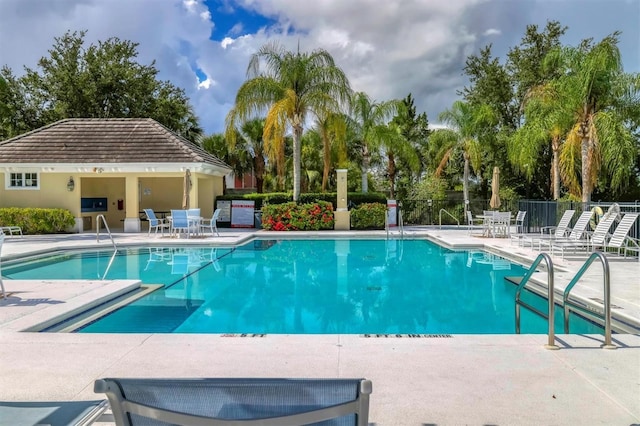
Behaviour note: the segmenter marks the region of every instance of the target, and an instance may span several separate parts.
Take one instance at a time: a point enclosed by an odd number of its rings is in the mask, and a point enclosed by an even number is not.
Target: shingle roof
[[[86,118],[74,118],[59,121],[0,143],[0,163],[120,163],[204,163],[223,168],[230,169],[228,165],[199,146],[176,134],[153,119],[147,118],[118,118],[108,119]]]

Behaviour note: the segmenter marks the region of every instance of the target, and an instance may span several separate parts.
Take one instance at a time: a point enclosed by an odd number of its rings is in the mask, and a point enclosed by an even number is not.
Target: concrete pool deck
[[[616,350],[600,349],[603,337],[599,335],[556,335],[556,344],[562,349],[554,351],[545,349],[546,335],[469,335],[367,338],[357,335],[268,335],[264,337],[209,335],[33,333],[17,331],[75,306],[80,306],[101,294],[108,294],[130,284],[116,281],[84,281],[71,288],[63,282],[4,280],[5,287],[12,296],[6,301],[0,301],[0,359],[3,369],[0,379],[0,400],[15,401],[98,399],[104,397],[93,393],[93,380],[103,377],[363,377],[373,381],[369,422],[381,425],[421,425],[498,424],[538,425],[542,424],[625,425],[640,423],[640,334],[613,334]],[[429,228],[406,228],[406,238],[430,238],[453,248],[485,248],[523,263],[531,263],[539,253],[502,239],[470,237],[466,231]],[[611,258],[611,291],[614,316],[640,323],[640,262]],[[109,250],[110,242],[103,236],[97,244],[95,234],[32,236],[6,238],[2,251],[3,260],[54,249],[98,246]],[[587,299],[602,298],[602,268],[594,263],[573,291]],[[554,256],[556,289],[564,288],[584,262],[585,257],[569,257],[564,260]],[[178,241],[182,244],[233,244],[251,237],[251,231],[221,230],[221,237]],[[177,242],[139,234],[118,234],[113,235],[118,245]],[[261,231],[255,234],[262,238],[289,236]],[[342,232],[322,232],[323,237],[350,235]],[[384,232],[372,232],[369,236],[385,237]],[[546,281],[545,272],[540,272],[540,281]]]

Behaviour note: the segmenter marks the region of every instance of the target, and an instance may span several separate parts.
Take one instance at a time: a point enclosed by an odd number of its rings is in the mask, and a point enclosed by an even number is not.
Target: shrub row
[[[382,229],[385,225],[385,217],[387,213],[387,208],[386,204],[378,203],[364,203],[350,210],[351,228],[354,229]]]
[[[0,226],[20,226],[22,230],[23,234],[48,234],[69,232],[75,224],[75,218],[68,210],[56,208],[51,209],[45,208],[22,208],[12,207],[10,208],[0,208]]]
[[[332,204],[324,201],[317,201],[319,202],[300,204],[291,202],[280,204],[272,204],[264,205],[262,209],[262,225],[263,229],[280,231],[297,230],[322,230],[333,229],[335,220],[334,219]]]
[[[293,201],[292,193],[252,193],[250,194],[228,194],[217,197],[217,200],[232,200],[245,199],[255,201],[255,208],[261,210],[264,205],[271,204],[281,204]],[[350,203],[356,206],[365,203],[371,203],[376,202],[386,204],[386,194],[369,192],[365,193],[358,192],[348,193],[348,199]],[[301,193],[299,199],[299,203],[302,204],[312,203],[318,201],[330,202],[333,206],[337,206],[337,193]]]

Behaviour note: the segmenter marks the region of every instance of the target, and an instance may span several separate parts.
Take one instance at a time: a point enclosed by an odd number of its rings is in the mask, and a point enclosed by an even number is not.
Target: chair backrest
[[[150,226],[157,226],[158,224],[158,220],[154,213],[153,209],[143,209],[143,210],[145,213],[149,222]]]
[[[588,211],[583,211],[574,225],[568,239],[577,240],[581,239],[586,232],[586,229],[593,215],[593,212],[586,210]]]
[[[187,210],[187,216],[190,217],[200,217],[201,212],[200,209],[201,208],[193,208]]]
[[[473,226],[474,222],[473,220],[473,216],[470,210],[468,210],[466,211],[467,217],[467,222],[469,226]]]
[[[608,215],[607,217],[603,216],[596,226],[596,228],[591,235],[591,243],[596,245],[600,245],[604,244],[605,240],[608,235],[608,232],[611,226],[617,218],[617,215]]]
[[[628,235],[631,228],[634,224],[640,214],[636,213],[625,213],[616,228],[608,243],[608,246],[616,248],[620,248],[623,246],[624,242]]]
[[[172,224],[174,228],[188,228],[189,224],[188,223],[188,219],[187,210],[171,210],[171,216]]]
[[[556,227],[554,234],[555,237],[561,237],[565,235],[568,231],[570,223],[572,218],[575,213],[575,210],[566,210],[563,214]]]
[[[516,231],[516,233],[524,233],[524,222],[526,215],[527,211],[518,211],[515,221]]]
[[[195,424],[238,425],[243,423],[268,425],[317,423],[326,420],[322,425],[355,425],[364,426],[368,424],[369,396],[372,390],[371,382],[364,379],[293,379],[247,378],[157,379],[127,379],[110,378],[97,380],[94,385],[94,392],[107,394],[116,425],[136,425]]]
[[[211,223],[214,224],[218,221],[221,211],[221,209],[216,209],[213,214]]]

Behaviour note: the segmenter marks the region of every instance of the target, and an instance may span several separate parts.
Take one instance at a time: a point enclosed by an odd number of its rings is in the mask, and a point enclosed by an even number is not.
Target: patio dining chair
[[[322,422],[323,425],[355,425],[364,426],[368,424],[369,396],[372,390],[371,381],[363,379],[295,379],[261,378],[221,378],[167,379],[108,378],[95,381],[94,388],[95,393],[107,393],[116,425],[121,426],[178,424],[183,425],[243,425],[298,425]]]
[[[189,238],[190,230],[190,226],[188,217],[187,210],[171,210],[171,234],[179,237],[181,232],[186,233],[187,238]]]
[[[154,227],[156,235],[160,228],[162,235],[164,235],[164,229],[170,230],[170,224],[163,219],[157,218],[153,209],[148,208],[143,210],[149,223],[148,233],[150,236],[150,232]]]
[[[219,233],[217,227],[217,222],[221,213],[221,209],[216,209],[213,214],[211,219],[203,219],[200,225],[201,233],[208,229],[212,237],[214,233],[219,237]]]

